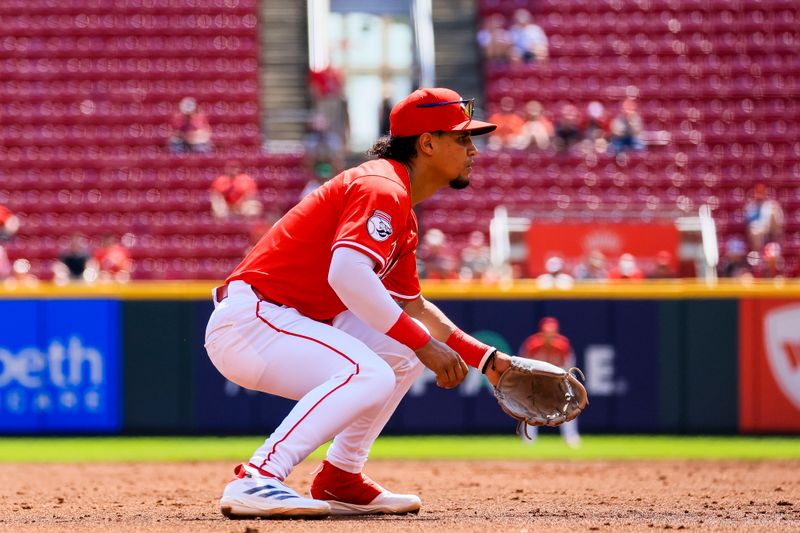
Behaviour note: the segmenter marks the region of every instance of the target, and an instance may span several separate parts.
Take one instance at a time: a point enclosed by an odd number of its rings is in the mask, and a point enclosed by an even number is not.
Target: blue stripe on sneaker
[[[281,500],[285,500],[290,499],[297,498],[299,497],[289,494],[282,496],[278,496],[273,499]]]
[[[267,498],[275,496],[283,495],[287,495],[290,497],[295,497],[295,496],[288,492],[284,490],[275,490],[273,491],[268,492],[258,495],[261,497]]]
[[[243,491],[247,494],[254,494],[261,491],[269,489],[273,489],[277,488],[273,485],[261,485],[263,486],[259,486]]]

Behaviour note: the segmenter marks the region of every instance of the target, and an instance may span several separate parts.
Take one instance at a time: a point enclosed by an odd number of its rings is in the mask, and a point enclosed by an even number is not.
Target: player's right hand
[[[428,368],[435,373],[437,385],[443,388],[454,388],[464,380],[468,372],[468,367],[457,353],[445,344],[431,337],[431,340],[415,352],[420,361]]]

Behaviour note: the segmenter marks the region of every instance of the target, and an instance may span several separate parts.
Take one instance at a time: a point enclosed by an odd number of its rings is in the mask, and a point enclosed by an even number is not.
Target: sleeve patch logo
[[[379,242],[385,241],[392,235],[393,231],[390,215],[380,210],[374,210],[372,214],[367,221],[366,226],[368,234],[375,240]]]

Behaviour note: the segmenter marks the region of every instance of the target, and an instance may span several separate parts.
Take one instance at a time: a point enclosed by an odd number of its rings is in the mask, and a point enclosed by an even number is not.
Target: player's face
[[[478,152],[472,141],[471,135],[467,132],[444,132],[440,137],[443,142],[441,144],[441,160],[442,172],[448,179],[449,186],[454,189],[462,189],[467,187],[470,183],[469,178],[472,168],[473,158]]]

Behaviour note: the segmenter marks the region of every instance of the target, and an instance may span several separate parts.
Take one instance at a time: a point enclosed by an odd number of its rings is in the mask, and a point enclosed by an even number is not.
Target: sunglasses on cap
[[[466,100],[464,99],[460,100],[443,102],[417,104],[416,107],[421,108],[437,107],[447,105],[460,104],[465,114],[469,119],[473,119],[474,106],[475,98]]]

